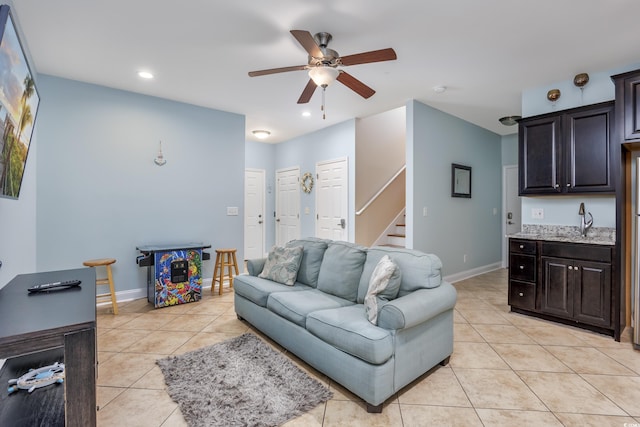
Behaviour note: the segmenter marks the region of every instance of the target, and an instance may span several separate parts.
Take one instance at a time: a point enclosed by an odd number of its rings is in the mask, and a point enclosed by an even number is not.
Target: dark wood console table
[[[57,350],[62,354],[65,365],[64,398],[64,425],[69,426],[96,426],[96,300],[95,269],[83,268],[70,270],[19,275],[0,290],[0,359],[19,359],[23,357],[36,361],[39,353],[43,354],[44,360]],[[46,387],[29,394],[23,389],[8,396],[5,392],[0,398],[0,425],[16,425],[16,414],[22,417],[22,421],[34,421],[47,419],[47,406],[41,403]],[[28,294],[27,289],[35,284],[63,281],[74,279],[82,280],[81,287],[38,294]],[[19,408],[4,409],[19,402]]]

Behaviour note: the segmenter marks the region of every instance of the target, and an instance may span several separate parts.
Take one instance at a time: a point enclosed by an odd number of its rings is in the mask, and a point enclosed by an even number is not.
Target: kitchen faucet
[[[588,229],[592,226],[593,222],[593,218],[592,214],[588,211],[585,215],[585,210],[584,203],[581,203],[579,209],[579,214],[581,218],[580,223],[580,232],[582,236],[586,236],[587,232]],[[589,215],[590,219],[586,222],[586,217],[587,213]]]

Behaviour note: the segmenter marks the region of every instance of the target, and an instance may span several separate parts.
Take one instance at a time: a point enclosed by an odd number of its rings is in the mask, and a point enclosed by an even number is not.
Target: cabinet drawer
[[[612,250],[610,246],[598,245],[592,245],[576,243],[566,243],[542,242],[541,251],[542,256],[547,256],[582,260],[593,261],[608,263],[612,263]]]
[[[511,280],[509,283],[509,289],[508,304],[514,307],[530,310],[535,310],[535,284],[531,283],[527,283]]]
[[[536,240],[518,240],[510,239],[510,252],[513,252],[529,254],[536,254]]]
[[[509,277],[512,279],[535,282],[536,280],[536,257],[532,255],[515,254],[511,252],[510,256],[509,273],[510,273]]]

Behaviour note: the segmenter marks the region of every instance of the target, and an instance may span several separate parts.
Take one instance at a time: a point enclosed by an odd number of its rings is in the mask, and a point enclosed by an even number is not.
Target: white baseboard
[[[450,283],[455,283],[459,281],[467,279],[478,275],[497,270],[502,268],[502,261],[500,261],[495,263],[456,273],[443,277],[444,280]]]

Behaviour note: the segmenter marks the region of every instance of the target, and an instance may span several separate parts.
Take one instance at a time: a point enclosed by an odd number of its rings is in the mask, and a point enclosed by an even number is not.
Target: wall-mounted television
[[[40,99],[35,84],[31,70],[27,61],[27,56],[22,46],[8,5],[1,5],[0,10],[0,197],[18,198],[21,186]]]

